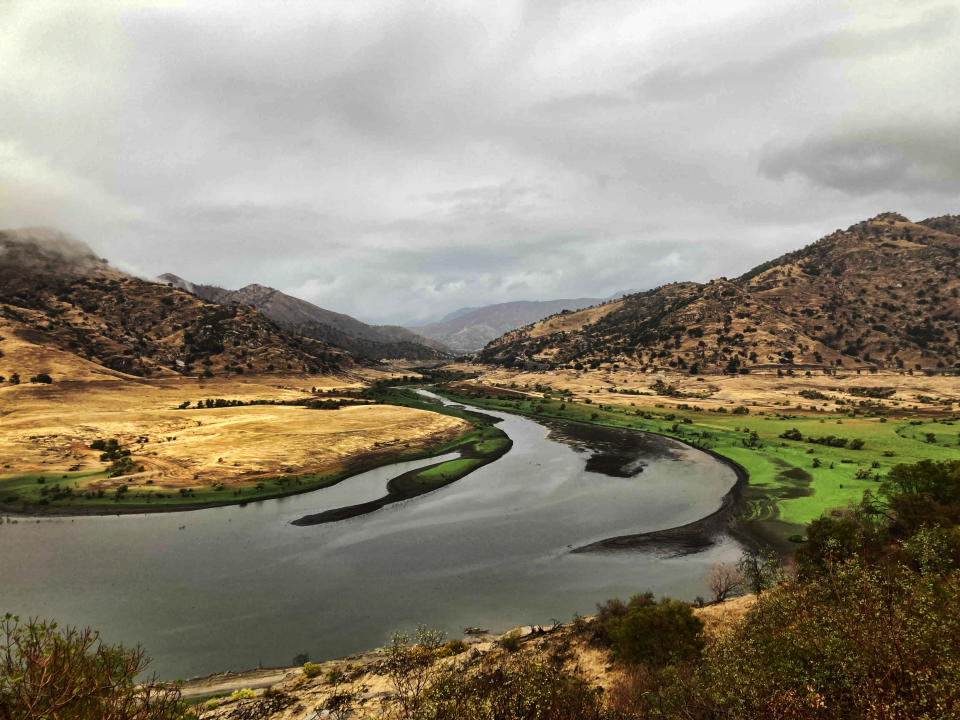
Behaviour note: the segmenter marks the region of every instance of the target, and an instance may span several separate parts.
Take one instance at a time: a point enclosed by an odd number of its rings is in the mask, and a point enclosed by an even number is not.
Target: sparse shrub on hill
[[[44,373],[40,373],[30,378],[30,382],[32,383],[49,384],[53,382],[52,378],[48,374]]]
[[[549,654],[517,654],[486,656],[475,669],[465,670],[452,666],[441,671],[424,694],[423,702],[416,716],[419,720],[525,720],[540,718],[547,720],[600,720],[609,716],[604,712],[601,693],[586,681],[577,667],[571,664],[569,652],[562,646]]]

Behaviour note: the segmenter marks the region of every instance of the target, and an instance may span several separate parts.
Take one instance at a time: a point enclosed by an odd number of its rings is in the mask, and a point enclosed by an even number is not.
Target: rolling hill
[[[439,342],[419,336],[410,330],[397,326],[370,326],[350,316],[328,310],[264,285],[252,284],[235,291],[209,285],[196,284],[168,272],[158,277],[158,281],[191,293],[204,300],[223,305],[235,304],[254,307],[288,333],[322,341],[357,355],[376,360],[387,358],[433,361],[449,357],[445,347]]]
[[[577,312],[558,315],[506,334],[487,345],[479,357],[486,362],[511,366],[540,367],[596,367],[606,363],[649,369],[670,368],[694,373],[748,372],[753,369],[880,368],[935,372],[960,368],[960,216],[945,216],[914,223],[895,213],[884,213],[761,265],[732,280],[720,278],[705,284],[686,282],[670,284]]]

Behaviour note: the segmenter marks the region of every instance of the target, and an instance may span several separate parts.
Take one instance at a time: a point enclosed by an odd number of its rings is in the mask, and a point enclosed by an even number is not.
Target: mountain
[[[620,364],[644,368],[673,368],[695,372],[737,372],[751,369],[865,367],[935,371],[960,367],[960,216],[946,216],[915,223],[896,213],[886,213],[837,231],[808,246],[765,263],[732,280],[721,278],[706,284],[676,283],[628,296],[588,310],[558,315],[502,336],[482,350],[481,360],[493,363],[542,367]]]
[[[208,285],[195,284],[168,272],[159,277],[158,281],[191,293],[204,300],[224,305],[239,304],[256,308],[288,333],[325,342],[354,354],[377,360],[385,358],[401,358],[415,360],[438,360],[450,357],[442,343],[419,336],[410,330],[396,326],[370,326],[348,315],[330,311],[272,288],[258,284],[252,284],[235,291]]]
[[[462,308],[447,315],[440,321],[411,329],[421,335],[439,342],[457,352],[469,353],[478,351],[492,340],[508,332],[564,310],[576,310],[605,302],[603,298],[578,298],[546,301],[518,301],[473,308]]]
[[[32,353],[18,352],[16,362],[33,357],[57,357],[59,364],[92,372],[110,371],[134,376],[260,372],[333,373],[354,365],[351,357],[325,343],[288,336],[256,309],[243,305],[225,306],[209,303],[180,290],[126,275],[96,256],[85,244],[52,229],[0,230],[0,335],[4,335],[7,357],[0,349],[0,367],[5,375],[48,372],[42,368],[14,367],[12,349],[30,347]]]

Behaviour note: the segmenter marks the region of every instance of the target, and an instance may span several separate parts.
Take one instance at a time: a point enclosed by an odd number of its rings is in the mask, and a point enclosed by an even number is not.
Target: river
[[[668,438],[564,422],[547,425],[509,413],[481,411],[503,419],[499,426],[513,439],[513,447],[504,457],[437,491],[385,507],[370,514],[328,524],[300,527],[290,523],[305,515],[381,497],[389,477],[438,460],[426,459],[371,470],[325,490],[247,505],[164,514],[16,520],[0,524],[0,611],[100,629],[106,641],[144,645],[159,678],[174,679],[233,669],[290,665],[294,656],[305,652],[314,660],[334,658],[385,644],[391,632],[423,623],[458,636],[466,624],[500,631],[519,624],[543,624],[593,612],[596,602],[645,590],[687,599],[708,594],[702,581],[714,563],[733,560],[741,550],[729,537],[696,554],[676,554],[646,549],[572,554],[571,549],[612,537],[682,525],[712,513],[737,479],[732,468],[712,457]]]

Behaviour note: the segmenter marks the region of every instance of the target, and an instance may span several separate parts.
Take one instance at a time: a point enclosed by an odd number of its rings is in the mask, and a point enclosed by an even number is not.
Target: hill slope
[[[676,283],[626,297],[586,311],[551,318],[500,337],[485,348],[480,356],[485,362],[542,366],[617,363],[646,368],[675,368],[695,372],[738,372],[742,369],[868,367],[938,370],[960,367],[960,217],[949,216],[913,223],[898,214],[886,213],[827,236],[806,247],[763,264],[733,280],[721,278],[706,284]]]
[[[578,298],[546,301],[516,301],[475,308],[464,308],[449,314],[442,321],[411,329],[422,335],[440,342],[455,351],[463,353],[477,352],[492,340],[508,332],[565,310],[576,310],[605,302],[603,298]]]
[[[370,326],[348,315],[330,311],[272,288],[258,284],[252,284],[235,291],[208,285],[195,284],[169,273],[160,276],[158,280],[191,293],[207,301],[224,305],[235,304],[253,306],[283,329],[292,334],[320,340],[353,353],[377,360],[384,358],[402,358],[416,360],[436,360],[448,357],[442,344],[419,336],[407,329],[395,326]]]
[[[352,358],[324,343],[287,336],[255,309],[245,306],[224,306],[208,303],[180,290],[126,275],[97,258],[85,244],[52,230],[0,231],[0,324],[3,336],[9,336],[9,347],[29,346],[32,352],[16,354],[17,362],[41,356],[41,352],[54,355],[79,373],[98,367],[129,375],[283,372],[333,373],[353,365]],[[2,356],[6,342],[0,344],[0,372],[8,377],[16,372],[24,378],[45,369],[12,366],[14,355]]]

